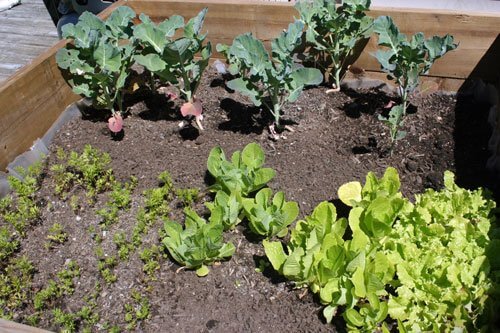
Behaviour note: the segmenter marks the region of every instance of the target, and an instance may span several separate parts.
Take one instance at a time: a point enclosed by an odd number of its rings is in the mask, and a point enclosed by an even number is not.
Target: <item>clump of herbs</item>
[[[111,161],[109,154],[100,151],[87,144],[80,154],[74,151],[67,154],[60,148],[57,152],[57,157],[60,163],[51,166],[56,185],[55,186],[55,194],[65,200],[75,187],[80,187],[84,189],[89,200],[93,202],[98,194],[111,189],[115,183],[113,172],[109,165]]]
[[[36,222],[41,217],[40,204],[36,197],[36,193],[39,188],[39,178],[42,168],[42,163],[37,163],[26,169],[17,168],[16,172],[20,175],[21,179],[12,176],[8,176],[8,182],[12,190],[12,193],[0,199],[0,218],[15,230],[20,237],[25,237],[26,233],[28,227]],[[7,237],[7,228],[1,233],[4,240],[15,237],[13,235]],[[0,250],[4,252],[4,256],[11,251],[12,246],[7,245],[5,249]]]
[[[57,223],[54,223],[49,229],[46,237],[46,241],[45,246],[47,249],[51,249],[66,242],[68,238],[68,236],[61,224]]]
[[[125,321],[127,324],[126,329],[131,330],[135,329],[139,323],[147,319],[151,316],[150,310],[151,306],[147,297],[140,294],[136,289],[131,292],[132,302],[124,305],[125,315]]]

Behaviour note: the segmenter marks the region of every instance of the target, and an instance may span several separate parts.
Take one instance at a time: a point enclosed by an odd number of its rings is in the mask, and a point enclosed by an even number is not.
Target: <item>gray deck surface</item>
[[[0,85],[12,75],[20,68],[28,64],[39,55],[55,44],[58,40],[56,28],[52,21],[48,12],[42,0],[22,0],[21,4],[10,9],[0,12]]]

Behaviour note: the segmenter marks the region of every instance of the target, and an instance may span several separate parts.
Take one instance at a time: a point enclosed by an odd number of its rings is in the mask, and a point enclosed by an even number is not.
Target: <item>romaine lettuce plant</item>
[[[215,223],[219,223],[223,225],[225,230],[230,230],[235,229],[236,225],[240,223],[242,219],[241,214],[243,207],[241,203],[242,199],[238,197],[238,193],[232,192],[228,194],[222,190],[218,190],[216,194],[213,202],[205,202],[206,207],[210,210],[210,217],[209,221]]]
[[[283,192],[277,192],[273,197],[271,188],[262,188],[255,196],[255,198],[245,198],[242,202],[245,214],[249,222],[249,227],[254,234],[270,238],[274,236],[283,237],[288,234],[288,227],[297,217],[299,213],[299,207],[297,202],[289,201],[285,201],[285,196]]]
[[[241,197],[248,197],[248,195],[264,187],[275,175],[275,171],[270,168],[263,168],[265,157],[263,150],[257,143],[250,143],[241,151],[234,152],[230,161],[227,160],[221,147],[216,147],[212,149],[208,157],[207,166],[209,172],[215,179],[215,183],[209,187],[213,191],[223,190],[228,196],[232,193]]]
[[[122,128],[123,100],[124,89],[126,80],[130,73],[136,46],[132,34],[133,19],[137,16],[132,9],[124,5],[116,9],[105,22],[91,12],[86,12],[81,15],[77,24],[68,24],[63,27],[63,37],[71,39],[72,43],[56,52],[56,60],[59,67],[64,70],[69,83],[75,93],[91,99],[95,108],[110,110],[112,114],[108,124],[111,132],[120,132]]]
[[[299,21],[295,21],[277,38],[271,42],[271,56],[266,49],[263,43],[250,33],[243,34],[236,37],[231,46],[217,44],[217,50],[225,56],[229,65],[228,70],[233,75],[240,75],[236,78],[226,83],[228,87],[249,97],[256,107],[264,104],[274,118],[274,125],[280,128],[280,120],[284,104],[288,102],[295,102],[306,85],[319,85],[324,77],[318,69],[306,68],[295,63],[294,58],[294,51],[301,43],[301,37],[303,32],[304,24]],[[270,132],[274,132],[273,125]]]
[[[223,225],[219,223],[207,222],[192,210],[189,208],[185,208],[185,228],[173,221],[166,221],[163,228],[164,236],[162,241],[168,251],[174,260],[188,269],[195,269],[198,276],[205,276],[210,272],[207,266],[216,261],[231,257],[235,250],[233,243],[223,243]]]
[[[195,95],[202,76],[211,55],[211,46],[209,42],[203,45],[206,35],[200,33],[207,11],[206,7],[196,17],[192,18],[185,25],[183,16],[174,15],[157,25],[151,21],[149,17],[144,14],[140,15],[141,23],[134,28],[134,36],[142,47],[140,54],[134,56],[137,63],[144,66],[148,70],[156,75],[161,81],[177,86],[185,102],[181,109],[182,116],[193,115],[197,124],[201,130],[202,108],[201,102]],[[179,29],[184,30],[180,38],[174,38]],[[199,60],[195,60],[195,55],[200,56]]]
[[[374,22],[373,30],[378,36],[378,45],[387,48],[383,50],[379,49],[374,55],[381,65],[382,70],[388,74],[388,78],[396,81],[402,104],[392,107],[388,117],[379,117],[390,127],[391,137],[391,153],[395,142],[407,134],[403,131],[398,130],[403,122],[407,111],[410,95],[419,85],[421,75],[428,73],[431,67],[436,60],[443,56],[449,51],[456,49],[458,45],[454,41],[454,37],[448,34],[442,37],[436,36],[426,39],[423,33],[415,33],[408,42],[406,35],[402,34],[389,16],[382,16],[377,18]]]
[[[327,0],[302,0],[295,3],[295,7],[300,14],[300,20],[306,25],[305,42],[309,47],[306,51],[306,61],[311,62],[322,69],[329,78],[333,79],[333,89],[326,92],[339,91],[342,74],[350,64],[352,53],[357,43],[364,38],[368,38],[372,31],[372,27],[373,19],[364,13],[369,10],[371,0],[344,0],[340,6],[336,6],[335,1]]]

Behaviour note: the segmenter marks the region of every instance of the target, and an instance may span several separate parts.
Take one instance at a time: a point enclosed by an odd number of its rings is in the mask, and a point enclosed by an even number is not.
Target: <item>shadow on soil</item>
[[[248,134],[253,133],[261,135],[265,127],[270,122],[265,112],[262,112],[260,108],[243,104],[229,98],[224,98],[220,104],[221,109],[227,113],[227,121],[219,124],[219,130],[238,132],[244,134]]]

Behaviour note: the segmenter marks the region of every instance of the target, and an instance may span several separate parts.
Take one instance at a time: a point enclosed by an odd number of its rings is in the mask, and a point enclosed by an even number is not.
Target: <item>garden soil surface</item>
[[[41,221],[30,229],[18,255],[25,255],[37,266],[31,293],[43,289],[69,259],[75,260],[81,269],[81,276],[76,279],[75,293],[50,305],[71,312],[83,307],[85,297],[93,293],[97,281],[102,285],[95,298],[100,321],[92,330],[99,331],[108,324],[126,327],[124,305],[132,302],[131,294],[134,290],[147,297],[151,306],[149,319],[139,322],[135,330],[139,332],[325,332],[335,330],[335,326],[325,323],[322,317],[322,305],[309,293],[294,289],[292,284],[283,280],[268,267],[262,272],[255,271],[265,257],[261,242],[247,233],[244,222],[233,232],[228,232],[224,238],[236,245],[236,252],[231,259],[210,267],[208,276],[200,278],[191,270],[179,270],[179,266],[165,255],[153,281],[145,275],[138,253],[143,248],[160,243],[158,231],[163,225],[159,220],[144,238],[143,245],[127,260],[120,260],[114,271],[118,278],[114,284],[109,285],[104,282],[97,269],[96,238],[89,230],[90,226],[98,227],[100,221],[95,212],[104,206],[108,196],[102,193],[93,207],[85,204],[75,213],[68,202],[56,199],[50,165],[57,162],[54,153],[59,146],[66,151],[81,151],[87,143],[111,155],[114,174],[119,181],[127,181],[131,175],[138,178],[138,185],[133,194],[133,204],[129,211],[120,212],[119,221],[104,232],[98,228],[106,255],[117,255],[112,235],[123,230],[129,235],[137,221],[136,214],[143,201],[143,190],[158,186],[157,174],[169,170],[176,188],[199,188],[202,194],[195,208],[202,216],[208,213],[202,202],[212,199],[207,190],[211,180],[206,165],[210,149],[220,145],[228,157],[251,142],[258,142],[266,153],[265,165],[276,170],[277,175],[268,185],[275,191],[284,190],[287,200],[298,201],[301,217],[310,213],[317,204],[324,200],[334,202],[340,215],[345,214],[345,208],[337,200],[337,188],[345,182],[357,180],[363,182],[368,171],[373,171],[380,177],[388,166],[394,166],[400,174],[403,194],[411,199],[426,188],[441,188],[444,170],[456,172],[458,184],[469,188],[488,185],[492,183],[484,167],[488,157],[487,146],[490,130],[487,124],[488,106],[479,104],[469,95],[453,95],[438,93],[413,98],[413,105],[403,127],[408,136],[396,144],[392,155],[388,153],[389,142],[388,129],[378,119],[379,114],[388,112],[384,107],[393,98],[376,89],[361,91],[346,90],[328,95],[324,86],[305,90],[298,101],[285,107],[283,119],[292,131],[284,131],[280,140],[270,140],[267,126],[271,119],[264,111],[251,105],[247,99],[224,88],[224,78],[211,69],[205,76],[197,94],[204,107],[204,132],[189,124],[180,129],[181,118],[176,104],[160,93],[143,100],[145,94],[139,91],[128,100],[128,114],[124,122],[124,132],[114,139],[107,128],[106,117],[92,112],[67,124],[58,132],[51,148],[39,197],[45,204]],[[43,247],[49,227],[57,221],[69,235],[68,242],[49,250]],[[56,331],[60,329],[48,314],[37,324],[43,328]],[[183,222],[182,207],[172,203],[171,219]],[[13,320],[22,321],[34,310],[28,304]],[[342,331],[342,323],[336,329]]]

